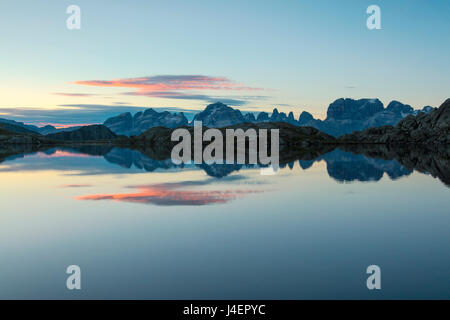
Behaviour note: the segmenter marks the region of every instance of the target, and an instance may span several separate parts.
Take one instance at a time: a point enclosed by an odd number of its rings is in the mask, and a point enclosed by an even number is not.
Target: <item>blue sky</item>
[[[449,97],[450,79],[450,1],[389,0],[243,1],[120,1],[52,0],[44,1],[1,1],[0,38],[0,117],[11,118],[27,122],[64,124],[98,122],[113,114],[151,107],[173,110],[198,111],[214,100],[227,102],[243,111],[271,111],[275,106],[281,111],[294,111],[296,118],[303,109],[322,119],[330,102],[340,97],[361,98],[379,98],[386,104],[395,99],[419,108],[428,105],[437,106]],[[366,26],[366,8],[373,3],[381,8],[381,30],[368,30]],[[81,8],[81,30],[66,29],[66,8],[73,3]]]

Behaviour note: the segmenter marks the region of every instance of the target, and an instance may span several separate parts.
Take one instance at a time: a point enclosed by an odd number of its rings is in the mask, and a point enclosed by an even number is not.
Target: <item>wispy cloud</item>
[[[54,92],[56,93],[52,93],[55,95],[71,97],[89,97],[96,96],[99,94],[95,94],[79,93],[70,93],[58,92]]]
[[[133,90],[122,92],[122,97],[129,96],[141,96],[191,101],[195,100],[210,103],[221,102],[233,106],[245,106],[251,101],[261,101],[270,98],[264,95],[255,95],[255,91],[264,91],[265,89],[241,85],[224,77],[214,77],[199,75],[161,75],[136,78],[129,78],[110,80],[97,80],[77,81],[73,83],[80,85],[100,87],[119,87]],[[43,108],[0,108],[0,115],[14,120],[36,125],[52,124],[58,127],[63,127],[77,124],[102,123],[108,118],[126,112],[135,113],[150,108],[160,111],[183,112],[190,121],[196,112],[203,110],[203,106],[194,109],[190,108],[139,106],[129,104],[125,99],[118,99],[110,104],[80,104],[76,103],[62,104],[53,109]],[[100,93],[64,92],[54,92],[55,95],[78,98],[86,98],[94,96],[100,96],[104,99],[116,99],[116,97],[109,97]]]
[[[129,78],[109,80],[96,80],[76,81],[75,84],[88,86],[105,87],[114,87],[134,89],[136,91],[126,92],[122,94],[171,99],[194,100],[199,100],[209,102],[214,102],[219,101],[233,105],[243,105],[247,103],[246,99],[258,99],[262,96],[245,96],[241,99],[237,99],[225,96],[206,95],[197,93],[205,90],[212,91],[232,92],[247,91],[262,91],[266,89],[241,85],[224,77],[215,77],[200,75],[159,75],[157,76],[149,76],[137,78]]]
[[[65,184],[67,185],[63,185],[57,186],[60,188],[79,188],[92,187],[92,185],[88,184]]]
[[[243,90],[247,91],[264,90],[261,88],[256,88],[240,85],[224,77],[214,77],[199,75],[161,75],[157,76],[151,76],[136,78],[130,78],[110,80],[99,80],[77,81],[74,83],[81,85],[108,87],[115,87],[134,88],[144,92],[165,92],[175,90]]]

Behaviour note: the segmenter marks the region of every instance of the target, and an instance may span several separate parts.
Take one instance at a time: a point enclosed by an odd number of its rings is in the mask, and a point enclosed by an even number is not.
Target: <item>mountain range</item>
[[[219,128],[243,123],[278,122],[285,122],[297,126],[310,126],[335,137],[372,127],[376,127],[396,124],[401,120],[409,115],[416,115],[420,112],[427,113],[431,112],[435,108],[427,106],[420,110],[415,110],[409,105],[396,101],[390,102],[386,108],[379,99],[361,99],[357,100],[346,98],[341,98],[330,104],[327,111],[327,116],[325,120],[316,119],[309,113],[303,110],[298,119],[294,118],[293,112],[286,113],[280,112],[275,108],[272,113],[260,112],[256,117],[254,113],[245,113],[219,102],[208,105],[205,109],[194,116],[190,123],[183,113],[158,112],[152,109],[137,113],[133,116],[129,112],[107,119],[103,124],[119,135],[138,135],[150,128],[160,126],[168,128],[174,128],[193,124],[194,121],[202,121],[203,126]]]
[[[450,186],[450,173],[448,163],[450,151],[450,99],[447,99],[440,107],[428,113],[421,112],[416,115],[412,113],[401,120],[394,126],[374,127],[342,136],[337,139],[314,128],[295,125],[285,122],[240,123],[221,128],[222,133],[227,128],[257,129],[264,128],[276,128],[280,130],[280,164],[291,163],[296,159],[301,159],[300,166],[305,169],[312,165],[313,159],[320,157],[328,163],[328,171],[339,181],[380,179],[384,170],[393,178],[408,174],[414,169],[437,176],[446,184]],[[2,126],[0,122],[0,160],[22,153],[63,146],[83,150],[93,149],[89,153],[96,154],[103,149],[109,150],[114,147],[138,150],[154,160],[163,161],[166,167],[174,142],[170,139],[174,128],[153,127],[137,136],[128,137],[116,134],[105,125],[96,125],[84,126],[75,130],[42,135],[11,123]],[[368,163],[359,157],[357,161],[336,161],[327,154],[336,147],[344,151],[366,155],[371,158],[390,160],[395,159],[407,169],[401,171],[396,167],[389,167],[378,161]],[[229,107],[211,106],[195,119],[205,121],[210,125],[221,119],[210,117],[210,113],[218,108],[233,113],[238,119],[233,121],[240,121],[242,115]],[[227,166],[207,166],[203,168],[209,175],[223,176],[241,167],[233,165]],[[334,118],[345,117],[340,109],[331,108],[330,112]],[[355,165],[364,172],[363,175],[354,174]],[[372,105],[368,112],[377,114],[377,107]],[[114,162],[123,163],[117,156],[110,155]],[[156,162],[144,165],[149,168],[154,167]],[[192,132],[193,127],[183,126]]]
[[[432,113],[436,108],[427,106],[420,110],[415,110],[410,106],[397,101],[390,102],[386,108],[379,99],[361,99],[357,100],[340,98],[330,104],[327,111],[327,116],[325,120],[316,119],[309,113],[303,110],[298,119],[294,118],[293,112],[286,113],[280,112],[275,108],[272,113],[260,112],[256,117],[254,113],[245,113],[219,102],[209,105],[202,111],[196,114],[190,123],[183,113],[160,112],[150,109],[132,115],[128,112],[107,119],[103,125],[94,125],[82,127],[74,127],[58,129],[50,125],[39,127],[7,119],[0,119],[0,128],[18,134],[44,136],[52,140],[80,141],[114,139],[114,136],[139,136],[152,128],[162,127],[172,129],[184,126],[192,126],[195,121],[202,121],[202,125],[206,127],[222,128],[239,125],[247,125],[267,123],[284,123],[294,126],[311,127],[334,137],[339,137],[350,133],[362,131],[368,128],[381,128],[387,126],[393,126],[405,119],[415,116],[421,116]]]

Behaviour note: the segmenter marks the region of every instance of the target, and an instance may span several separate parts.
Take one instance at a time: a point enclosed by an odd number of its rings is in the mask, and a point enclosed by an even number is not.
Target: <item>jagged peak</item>
[[[313,118],[312,114],[306,111],[302,111],[299,117],[298,122],[301,123],[305,123],[313,119]]]
[[[207,110],[222,108],[228,108],[232,109],[232,108],[221,102],[217,102],[210,104],[204,109]]]
[[[292,111],[290,111],[288,115],[288,118],[293,120],[294,119],[294,115]]]
[[[155,114],[159,113],[152,108],[147,108],[149,109],[146,109],[143,113],[144,116],[150,114]]]

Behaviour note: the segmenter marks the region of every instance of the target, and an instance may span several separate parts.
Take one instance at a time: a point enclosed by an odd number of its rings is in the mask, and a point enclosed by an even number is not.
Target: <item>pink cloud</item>
[[[224,77],[214,77],[199,75],[161,75],[159,76],[154,76],[135,78],[131,78],[108,80],[98,80],[76,81],[75,84],[81,85],[103,87],[115,87],[136,89],[138,91],[130,94],[162,97],[166,96],[170,98],[182,94],[176,91],[183,90],[187,90],[191,91],[200,90],[240,91],[256,91],[265,89],[245,86],[238,84]]]

